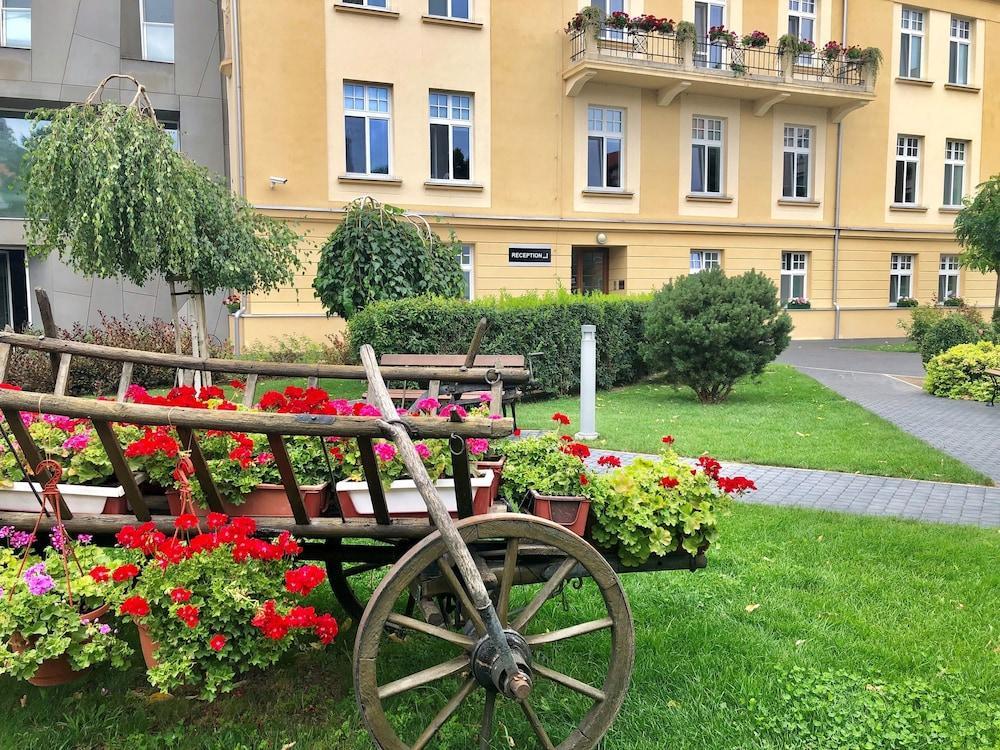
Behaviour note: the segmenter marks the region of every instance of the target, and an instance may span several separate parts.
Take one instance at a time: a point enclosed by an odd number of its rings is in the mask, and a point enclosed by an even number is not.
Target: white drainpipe
[[[843,150],[843,132],[844,124],[843,119],[837,125],[837,139],[835,181],[834,225],[833,252],[833,268],[832,299],[835,315],[834,339],[840,339],[841,325],[841,308],[839,302],[839,265],[841,230],[841,209]],[[848,22],[848,8],[849,0],[843,0],[842,43],[846,43]]]

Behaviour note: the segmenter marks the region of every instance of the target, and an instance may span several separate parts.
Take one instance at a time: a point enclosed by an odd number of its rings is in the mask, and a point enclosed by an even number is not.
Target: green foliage
[[[503,442],[500,447],[506,459],[501,486],[501,496],[513,507],[519,507],[528,491],[532,488],[542,495],[563,496],[589,496],[593,486],[581,484],[581,476],[590,476],[581,459],[560,449],[564,442],[553,431],[539,435]]]
[[[717,403],[725,400],[739,379],[756,376],[788,346],[792,324],[790,315],[780,310],[775,285],[765,276],[753,271],[729,278],[719,269],[673,279],[654,296],[645,324],[645,356],[650,369],[663,372],[668,383],[692,388],[702,403]]]
[[[351,347],[355,354],[362,343],[370,343],[379,354],[388,353],[465,354],[479,320],[485,317],[491,325],[480,347],[483,354],[528,354],[541,351],[542,356],[533,360],[535,376],[541,389],[549,393],[566,393],[579,389],[581,324],[597,325],[598,352],[597,375],[598,387],[604,389],[634,382],[647,373],[637,344],[642,338],[642,318],[649,301],[643,297],[606,295],[578,296],[561,289],[555,292],[483,299],[472,302],[426,297],[373,304],[349,321]]]
[[[926,363],[939,354],[955,346],[980,340],[983,336],[985,329],[980,320],[978,325],[965,316],[958,314],[944,314],[941,318],[931,324],[919,341],[922,360]]]
[[[111,558],[107,551],[96,547],[76,545],[75,551],[80,567],[71,560],[69,566],[69,585],[73,595],[73,605],[68,602],[66,577],[60,556],[51,546],[41,556],[30,554],[24,569],[42,564],[45,575],[51,577],[54,586],[50,591],[36,595],[31,593],[23,577],[18,579],[22,553],[5,546],[0,547],[0,588],[4,593],[0,610],[0,674],[25,679],[32,677],[43,662],[65,656],[73,669],[78,671],[97,664],[108,663],[119,669],[126,667],[131,648],[112,630],[100,632],[101,619],[84,622],[80,616],[94,611],[106,603],[113,603],[113,594],[86,574],[93,566],[110,564]],[[106,615],[104,624],[113,619]]]
[[[981,401],[989,401],[992,393],[992,383],[982,375],[984,369],[1000,369],[1000,346],[988,341],[979,341],[955,346],[933,357],[926,365],[927,376],[924,382],[924,389],[932,395],[957,399],[969,399]]]
[[[313,286],[317,295],[329,314],[336,313],[348,319],[374,301],[403,299],[425,294],[459,298],[463,292],[463,275],[456,259],[461,247],[453,235],[446,243],[426,227],[407,217],[402,209],[379,203],[370,198],[361,198],[349,204],[343,221],[330,236],[322,249]]]
[[[24,179],[29,253],[44,256],[54,251],[78,273],[105,278],[122,276],[140,285],[156,274],[187,280],[206,293],[229,287],[244,291],[268,291],[291,281],[301,264],[295,250],[300,237],[285,224],[257,213],[244,199],[232,193],[217,176],[176,151],[164,130],[143,110],[112,103],[74,105],[58,110],[36,110],[34,120],[52,120],[46,128],[36,128],[26,145]]]
[[[676,29],[675,36],[678,43],[688,42],[692,42],[696,40],[698,35],[695,24],[689,21],[682,21],[677,24]]]
[[[817,671],[795,666],[781,680],[780,704],[758,714],[761,728],[779,738],[782,748],[808,750],[834,748],[841,750],[963,750],[1000,747],[1000,704],[983,690],[970,688],[957,680],[946,678],[931,682],[913,678],[893,681],[843,671]]]
[[[919,306],[919,303],[917,299],[912,297],[899,297],[896,303],[897,308],[914,308]]]
[[[994,307],[1000,307],[1000,175],[995,175],[980,185],[974,198],[965,200],[965,206],[955,218],[954,226],[956,237],[963,250],[959,256],[961,265],[984,273],[997,273],[998,277]]]
[[[267,341],[261,341],[243,348],[240,358],[259,361],[289,363],[303,363],[344,364],[348,356],[348,345],[343,335],[329,334],[321,341],[302,335],[291,334],[283,337],[273,337]]]

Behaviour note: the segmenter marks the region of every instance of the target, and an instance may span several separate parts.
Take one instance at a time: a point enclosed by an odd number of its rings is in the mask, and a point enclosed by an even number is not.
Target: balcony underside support
[[[680,81],[675,85],[662,88],[657,91],[657,104],[662,107],[666,107],[670,105],[678,95],[682,94],[692,85],[690,81]]]
[[[790,93],[780,93],[754,100],[754,115],[758,117],[762,117],[770,111],[773,106],[782,102],[790,98]]]
[[[869,102],[866,100],[862,100],[848,103],[836,108],[831,111],[831,118],[833,124],[840,124],[849,113],[866,105]]]
[[[584,69],[565,80],[565,95],[571,97],[576,97],[587,83],[597,75],[597,71]]]

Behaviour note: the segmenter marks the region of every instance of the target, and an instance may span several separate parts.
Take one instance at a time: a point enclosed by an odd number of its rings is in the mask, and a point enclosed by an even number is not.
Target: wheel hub
[[[531,650],[525,639],[515,630],[504,630],[505,636],[519,670],[517,674],[508,674],[503,668],[496,645],[487,635],[480,639],[473,648],[471,660],[472,674],[482,687],[493,692],[499,692],[514,700],[524,700],[530,692],[532,680],[531,657]]]

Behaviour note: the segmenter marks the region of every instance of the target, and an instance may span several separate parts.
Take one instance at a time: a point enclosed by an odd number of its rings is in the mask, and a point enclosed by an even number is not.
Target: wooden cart
[[[221,499],[198,443],[199,430],[227,430],[266,435],[278,466],[292,514],[289,518],[256,517],[261,534],[287,530],[305,540],[306,556],[326,562],[333,591],[345,610],[358,619],[353,668],[357,705],[376,745],[385,750],[420,750],[437,741],[450,748],[538,747],[564,750],[594,747],[608,731],[624,700],[635,656],[632,616],[618,572],[704,568],[705,555],[674,554],[638,569],[623,569],[617,559],[555,523],[528,515],[498,512],[473,517],[466,437],[507,437],[513,429],[510,419],[429,419],[397,414],[384,379],[488,384],[498,411],[504,383],[527,382],[527,373],[475,367],[380,368],[370,347],[362,347],[362,366],[297,365],[204,359],[109,348],[76,342],[0,333],[0,381],[4,380],[12,346],[48,352],[55,358],[55,394],[0,390],[0,411],[26,459],[34,466],[43,458],[21,421],[19,411],[39,412],[91,419],[129,500],[130,514],[75,516],[62,504],[63,523],[70,532],[95,534],[95,541],[108,544],[123,525],[150,520],[165,532],[173,529],[171,516],[152,514],[110,425],[115,422],[172,426],[190,455],[209,508],[221,510]],[[250,401],[259,375],[367,379],[369,400],[379,408],[382,418],[254,413],[153,406],[63,396],[74,355],[122,361],[121,398],[137,364],[248,375]],[[375,509],[373,519],[308,518],[285,446],[285,438],[300,435],[357,439]],[[393,440],[427,505],[428,519],[396,519],[389,516],[372,445],[373,438]],[[452,519],[425,470],[412,439],[451,439],[459,519]],[[31,529],[38,514],[0,512],[0,524]],[[55,518],[47,518],[41,528],[50,528]]]

